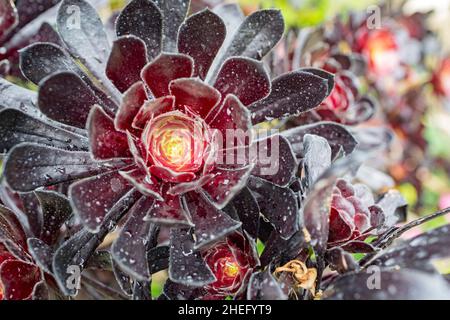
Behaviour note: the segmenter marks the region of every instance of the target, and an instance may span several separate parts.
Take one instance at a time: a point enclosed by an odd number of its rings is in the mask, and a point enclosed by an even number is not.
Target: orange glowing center
[[[167,130],[161,135],[160,150],[161,156],[166,159],[168,164],[172,166],[179,166],[190,160],[191,148],[191,140],[187,137],[172,130]]]
[[[450,95],[450,65],[448,65],[448,66],[441,74],[441,78],[442,88],[446,95]]]
[[[400,63],[399,58],[398,48],[395,39],[393,35],[386,31],[380,31],[372,36],[367,45],[368,52],[373,71],[381,75],[386,75],[394,71],[398,68]]]
[[[233,259],[229,257],[226,258],[224,258],[218,263],[223,266],[222,267],[223,272],[224,276],[231,278],[234,278],[239,274],[240,268],[237,262]]]
[[[180,112],[171,112],[155,118],[148,124],[143,134],[143,140],[147,150],[155,165],[160,166],[178,172],[196,172],[202,167],[207,137],[204,132],[205,125],[201,120],[188,117]]]

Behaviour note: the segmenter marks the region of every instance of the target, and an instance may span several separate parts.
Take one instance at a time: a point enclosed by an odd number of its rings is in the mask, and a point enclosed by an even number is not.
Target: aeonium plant
[[[414,186],[420,198],[423,190],[423,180],[413,173],[426,169],[427,158],[431,156],[427,150],[427,142],[425,136],[425,125],[422,120],[432,100],[428,90],[430,82],[434,85],[435,93],[440,97],[444,97],[438,81],[441,68],[430,63],[437,56],[441,56],[436,34],[430,29],[428,21],[429,13],[421,13],[407,14],[403,6],[382,5],[380,19],[376,19],[378,12],[373,13],[361,12],[351,12],[347,17],[339,16],[308,34],[294,56],[293,61],[304,63],[310,61],[320,61],[322,57],[333,57],[329,61],[337,60],[339,66],[345,66],[344,70],[351,72],[355,81],[339,81],[339,75],[335,77],[335,93],[344,82],[345,94],[338,100],[339,95],[331,95],[327,100],[340,102],[334,105],[336,109],[326,107],[326,111],[314,110],[300,118],[310,119],[309,115],[322,116],[329,120],[353,124],[342,116],[365,121],[370,120],[374,123],[385,122],[396,132],[397,148],[387,156],[385,165],[395,181],[401,184],[408,183]],[[374,114],[374,104],[359,104],[370,108],[349,108],[343,112],[338,111],[342,106],[351,105],[347,103],[354,96],[352,88],[357,88],[353,84],[358,82],[362,84],[363,101],[368,101],[365,96],[370,95],[382,111]],[[293,36],[290,46],[294,48],[297,41]]]
[[[17,195],[3,188],[1,198],[9,207],[0,204],[0,218],[1,222],[0,237],[0,300],[52,299],[63,297],[53,277],[51,262],[51,253],[63,237],[62,226],[70,216],[72,212],[68,199],[62,195],[53,191],[42,190],[27,194]]]
[[[248,298],[261,299],[375,299],[448,299],[450,295],[450,286],[443,276],[436,268],[432,261],[446,259],[450,256],[449,249],[441,244],[448,241],[448,225],[421,234],[409,240],[398,239],[406,232],[432,219],[449,213],[448,209],[405,223],[406,203],[398,191],[391,190],[377,199],[368,188],[358,182],[355,175],[361,163],[367,158],[367,154],[356,151],[349,156],[335,160],[333,149],[323,137],[308,134],[303,137],[304,147],[301,180],[291,187],[300,192],[302,199],[302,229],[289,239],[282,239],[274,232],[268,237],[260,236],[265,242],[265,247],[260,258],[261,267],[251,278],[248,289]],[[371,282],[375,276],[377,283]]]
[[[24,76],[39,87],[37,93],[13,85],[2,78],[0,105],[5,106],[0,118],[1,150],[7,153],[4,163],[4,178],[9,188],[19,192],[28,192],[41,188],[69,186],[67,194],[80,228],[55,250],[52,261],[52,269],[57,283],[65,295],[76,295],[77,288],[67,286],[68,268],[76,266],[82,271],[105,237],[120,224],[120,230],[110,249],[117,278],[123,290],[136,298],[146,298],[151,275],[166,264],[151,254],[160,254],[160,229],[172,229],[166,240],[169,249],[168,268],[170,281],[176,284],[204,288],[210,296],[238,295],[257,263],[255,259],[237,256],[230,239],[241,238],[239,246],[249,241],[242,250],[247,255],[257,234],[259,211],[281,238],[286,239],[298,231],[298,196],[289,188],[297,169],[296,149],[287,136],[278,134],[257,138],[253,136],[252,126],[271,119],[297,115],[317,107],[330,93],[333,83],[331,74],[315,69],[296,70],[271,80],[261,60],[281,38],[284,30],[283,20],[278,10],[261,10],[245,18],[236,5],[227,5],[188,16],[189,0],[164,1],[134,0],[127,5],[117,18],[115,39],[110,43],[99,17],[93,8],[84,0],[64,0],[60,5],[57,17],[57,29],[64,46],[48,43],[36,43],[22,50],[20,65]],[[258,156],[240,156],[256,149],[272,153],[269,164]],[[80,8],[80,21],[73,20],[69,6]],[[238,202],[251,206],[253,216],[246,217]],[[277,170],[268,173],[265,166],[275,163]],[[343,135],[352,136],[342,127]],[[230,139],[228,132],[235,133]]]
[[[349,125],[359,124],[369,120],[374,114],[376,110],[376,103],[374,99],[368,96],[359,77],[363,76],[367,69],[367,65],[362,55],[351,51],[343,51],[329,44],[324,41],[326,28],[322,24],[316,27],[289,31],[270,56],[272,71],[276,74],[300,68],[319,68],[334,75],[334,86],[330,95],[323,101],[319,107],[301,115],[295,122],[299,124],[313,123],[320,121],[331,121]]]

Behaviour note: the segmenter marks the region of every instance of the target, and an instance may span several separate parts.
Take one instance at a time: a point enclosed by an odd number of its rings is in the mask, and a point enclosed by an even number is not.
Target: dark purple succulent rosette
[[[172,229],[171,234],[171,238],[176,232],[181,238],[182,242],[173,244],[170,248],[171,259],[174,259],[169,267],[169,274],[178,274],[181,270],[185,268],[190,270],[190,276],[197,273],[202,273],[202,277],[209,277],[211,280],[205,285],[199,286],[194,283],[188,285],[175,282],[170,279],[166,282],[162,294],[158,299],[167,299],[171,300],[186,299],[209,300],[222,300],[228,297],[236,299],[241,299],[245,297],[249,281],[252,275],[258,270],[259,264],[259,259],[256,250],[255,242],[246,232],[238,231],[230,234],[225,238],[200,250],[187,261],[182,257],[183,251],[189,248],[193,248],[194,242],[187,232]],[[156,251],[162,252],[164,247],[159,246],[158,249],[154,249],[149,253],[156,256]],[[168,248],[165,255],[169,257]]]
[[[376,203],[371,191],[368,187],[362,184],[357,184],[353,185],[345,180],[339,179],[336,183],[331,202],[328,243],[328,247],[331,248],[339,246],[346,251],[352,253],[369,253],[375,250],[366,240],[371,236],[376,237],[381,233],[406,217],[406,202],[402,197],[400,193],[392,190],[386,194]]]
[[[370,120],[376,111],[375,101],[367,95],[362,93],[362,87],[355,69],[355,65],[361,61],[349,55],[335,54],[329,57],[323,64],[317,63],[311,64],[326,70],[335,75],[334,82],[334,88],[329,97],[322,103],[320,107],[306,114],[303,119],[309,122],[316,121],[332,121],[348,125],[355,125]]]
[[[53,278],[52,257],[63,235],[60,229],[73,212],[68,199],[62,195],[53,191],[41,190],[30,193],[18,194],[12,192],[6,188],[2,188],[1,195],[2,200],[8,207],[0,205],[0,299],[9,300],[49,299],[62,296]]]
[[[116,21],[117,38],[110,44],[98,15],[88,3],[82,0],[63,0],[58,12],[57,30],[66,48],[50,43],[36,43],[21,51],[21,69],[26,78],[40,87],[37,94],[1,80],[2,95],[0,104],[8,107],[0,116],[1,152],[6,152],[4,176],[9,186],[16,191],[29,192],[38,188],[70,183],[68,194],[75,214],[84,227],[59,247],[54,256],[53,267],[56,279],[65,294],[75,295],[76,290],[65,288],[67,265],[78,265],[83,267],[107,234],[121,221],[125,221],[119,236],[111,248],[117,273],[129,274],[139,287],[149,281],[152,269],[146,256],[156,243],[147,239],[156,237],[160,226],[173,228],[169,246],[176,246],[182,237],[190,236],[194,239],[192,247],[179,258],[187,260],[201,250],[242,227],[253,236],[258,234],[254,220],[259,221],[259,210],[283,238],[288,238],[298,231],[298,196],[288,187],[294,179],[298,163],[290,143],[283,135],[275,135],[259,140],[244,139],[244,150],[259,145],[279,144],[279,171],[272,175],[263,175],[264,164],[250,158],[242,165],[218,165],[212,161],[222,149],[214,149],[212,131],[250,130],[252,125],[271,119],[297,115],[317,107],[330,93],[332,82],[314,69],[293,71],[271,81],[260,61],[280,39],[284,30],[284,22],[278,10],[261,10],[245,18],[236,5],[220,6],[213,11],[205,10],[186,18],[189,0],[160,1],[134,0],[125,7]],[[171,281],[181,284],[203,286],[213,282],[213,276],[190,269],[171,274]],[[73,4],[81,9],[81,28],[72,28],[68,23],[69,16],[66,9]],[[248,199],[252,202],[252,214],[258,213],[255,220],[238,210],[238,214],[232,218],[229,212]],[[169,269],[175,269],[174,257],[170,254]],[[175,131],[179,133],[174,140],[169,133]],[[226,149],[234,155],[237,148]]]
[[[22,0],[4,0],[0,5],[0,75],[12,75],[18,77],[22,77],[19,67],[19,50],[34,42],[49,42],[61,44],[61,42],[58,35],[51,25],[54,23],[54,14],[56,11],[56,5],[62,0],[44,0],[40,1]]]
[[[374,114],[376,110],[375,101],[367,95],[359,77],[364,76],[367,71],[367,66],[363,56],[355,52],[343,53],[341,49],[327,43],[326,28],[321,26],[311,29],[301,30],[296,34],[292,32],[286,35],[272,54],[272,69],[275,74],[297,69],[301,67],[306,71],[310,68],[318,68],[333,75],[334,86],[329,96],[322,102],[320,106],[302,115],[293,121],[297,124],[301,125],[323,121],[332,121],[347,125],[355,125],[369,120]],[[327,73],[322,72],[322,77],[327,77]]]
[[[251,299],[311,299],[312,295],[296,287],[290,276],[274,278],[273,274],[274,268],[293,260],[298,260],[317,270],[316,289],[324,290],[324,299],[382,299],[386,298],[405,299],[424,298],[428,295],[441,299],[448,299],[450,292],[450,286],[432,265],[431,259],[444,259],[450,256],[449,249],[442,245],[448,238],[448,225],[425,233],[403,243],[393,242],[407,231],[437,217],[448,213],[449,209],[438,212],[403,225],[397,224],[406,220],[406,202],[398,191],[390,191],[383,195],[376,201],[368,188],[360,184],[352,184],[340,177],[354,176],[361,163],[369,157],[366,152],[356,151],[345,157],[340,156],[344,146],[351,147],[350,140],[343,139],[343,134],[338,140],[340,124],[333,124],[333,131],[327,126],[300,127],[289,130],[285,133],[297,150],[302,147],[303,151],[298,154],[303,169],[299,180],[291,185],[291,189],[298,194],[301,201],[301,229],[288,239],[283,239],[269,227],[269,232],[260,232],[268,226],[260,227],[259,239],[265,243],[265,248],[260,257],[260,268],[250,277],[246,298]],[[380,271],[382,286],[379,290],[372,290],[366,286],[367,281],[374,271],[370,267]],[[352,253],[364,253],[364,259],[356,260]],[[310,248],[315,251],[315,259],[311,260]],[[432,284],[441,290],[431,292]],[[323,137],[330,137],[329,142]]]

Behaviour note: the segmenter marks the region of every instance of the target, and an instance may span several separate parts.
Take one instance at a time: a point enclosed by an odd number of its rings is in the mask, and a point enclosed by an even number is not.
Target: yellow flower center
[[[240,269],[238,264],[236,262],[228,261],[230,260],[226,261],[223,271],[225,276],[232,278],[236,277],[238,274]]]
[[[190,145],[191,141],[185,136],[181,136],[170,130],[165,132],[161,138],[161,153],[171,164],[176,165],[182,164],[182,162],[186,161],[186,158],[190,159],[189,155],[190,151]]]

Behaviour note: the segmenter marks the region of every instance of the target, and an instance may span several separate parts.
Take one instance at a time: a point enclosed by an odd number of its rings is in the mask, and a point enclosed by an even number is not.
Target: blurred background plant
[[[447,33],[450,26],[450,0],[429,0],[389,1],[383,4],[378,1],[368,0],[238,0],[245,14],[249,13],[259,8],[280,8],[286,21],[287,35],[291,32],[297,37],[302,30],[332,23],[337,15],[345,24],[354,12],[367,14],[372,5],[379,5],[382,10],[382,21],[387,21],[396,32],[400,24],[407,29],[417,27],[415,18],[425,19],[427,37],[415,38],[416,34],[410,34],[406,44],[411,44],[411,39],[418,40],[420,46],[429,48],[420,52],[420,61],[408,66],[407,74],[399,81],[385,79],[389,74],[378,78],[378,84],[372,81],[357,83],[363,93],[371,93],[371,86],[376,87],[375,97],[378,101],[378,115],[368,123],[356,124],[355,130],[379,124],[392,128],[396,134],[389,152],[383,155],[383,159],[376,159],[378,169],[392,176],[394,185],[403,195],[410,205],[409,220],[450,206],[450,57],[450,38]],[[106,25],[113,26],[116,15],[129,1],[125,0],[103,0],[95,2]],[[167,277],[167,273],[163,271],[154,275],[151,289],[154,296],[158,296]],[[206,6],[212,8],[218,4],[232,1],[210,0],[192,0],[191,11],[199,11]],[[14,56],[10,59],[12,71],[7,79],[13,82],[29,85],[18,77],[16,65],[18,57]],[[422,230],[429,230],[448,223],[450,219],[448,215],[431,221],[423,226]],[[403,55],[409,58],[416,54],[414,47],[407,47]],[[445,273],[450,272],[450,263],[447,261],[438,266]],[[390,101],[382,94],[392,92],[397,96]],[[0,61],[5,53],[3,45],[0,41]],[[0,73],[5,73],[6,66],[0,63]],[[262,242],[258,242],[258,251],[262,253],[263,247]],[[290,59],[288,52],[283,51],[284,59]],[[399,109],[408,111],[400,114]],[[52,21],[42,20],[50,25]],[[284,41],[289,42],[291,38],[287,37]],[[369,77],[364,73],[363,80]],[[357,54],[364,54],[363,49]],[[355,49],[350,45],[350,51]],[[299,65],[305,68],[309,65]],[[374,190],[380,193],[384,190]]]

